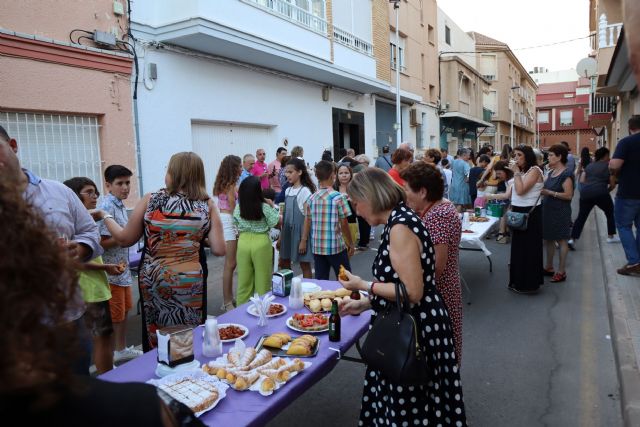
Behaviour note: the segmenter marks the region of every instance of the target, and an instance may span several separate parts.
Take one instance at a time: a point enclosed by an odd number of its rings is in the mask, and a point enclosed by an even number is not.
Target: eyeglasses
[[[79,194],[90,197],[94,197],[98,198],[100,195],[101,194],[97,191],[95,191],[91,190],[91,191],[84,192],[80,192]]]

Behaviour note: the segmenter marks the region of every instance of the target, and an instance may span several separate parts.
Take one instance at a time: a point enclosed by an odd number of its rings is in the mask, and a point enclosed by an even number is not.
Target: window
[[[403,72],[406,70],[405,63],[405,43],[404,38],[401,37],[399,42],[398,49],[399,61],[396,61],[396,52],[395,33],[392,33],[391,37],[390,48],[390,55],[391,69],[394,70],[396,69],[396,64],[399,63],[400,67],[400,71]]]
[[[571,126],[573,123],[573,119],[572,121],[573,116],[573,112],[572,110],[569,110],[565,111],[560,111],[560,126]]]
[[[451,46],[451,31],[449,27],[447,26],[445,26],[445,41],[447,45]]]
[[[98,188],[102,188],[99,130],[98,118],[94,116],[81,116],[38,113],[0,112],[0,124],[6,129],[10,136],[17,140],[20,148],[18,154],[22,167],[29,169],[39,176],[61,182],[75,176],[82,176],[90,178],[97,184]]]
[[[547,111],[539,111],[538,114],[538,123],[543,124],[549,123],[549,112]]]

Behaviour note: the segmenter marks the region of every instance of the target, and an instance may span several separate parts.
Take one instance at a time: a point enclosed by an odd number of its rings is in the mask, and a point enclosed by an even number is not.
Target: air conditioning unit
[[[422,124],[422,118],[420,113],[415,109],[411,109],[410,112],[410,125],[413,126],[417,126]]]

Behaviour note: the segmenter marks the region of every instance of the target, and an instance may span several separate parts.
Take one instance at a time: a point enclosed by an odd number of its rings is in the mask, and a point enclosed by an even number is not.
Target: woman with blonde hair
[[[213,254],[219,256],[225,255],[225,244],[222,223],[216,206],[206,192],[204,165],[199,156],[192,152],[182,152],[173,155],[170,160],[165,178],[166,187],[154,193],[146,194],[136,206],[126,226],[121,228],[110,215],[100,210],[95,212],[94,217],[105,221],[105,225],[118,244],[124,247],[131,246],[144,235],[144,249],[139,274],[139,285],[143,308],[142,314],[143,326],[143,351],[157,347],[157,330],[166,326],[183,325],[197,326],[206,320],[206,283],[199,255],[202,242],[207,237]]]
[[[233,219],[233,213],[237,200],[237,193],[236,184],[240,176],[242,169],[242,162],[239,156],[232,155],[227,155],[222,161],[218,170],[213,190],[213,195],[216,200],[223,226],[223,231],[226,250],[225,261],[222,280],[223,284],[223,304],[221,308],[224,311],[232,310],[235,306],[235,301],[233,297],[233,275],[237,262],[236,257],[238,232]]]

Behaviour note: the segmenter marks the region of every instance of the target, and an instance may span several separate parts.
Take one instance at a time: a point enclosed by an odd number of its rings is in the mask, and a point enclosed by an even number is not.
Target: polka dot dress
[[[467,426],[460,377],[456,360],[451,323],[443,301],[436,289],[434,272],[435,264],[433,245],[426,229],[419,217],[402,202],[393,210],[381,236],[381,243],[372,269],[375,279],[382,282],[394,282],[399,280],[397,274],[392,267],[389,255],[389,234],[392,227],[399,224],[406,225],[420,238],[424,245],[421,260],[424,282],[424,293],[421,302],[413,308],[413,313],[418,323],[419,339],[422,350],[427,355],[431,376],[427,384],[416,386],[404,386],[391,382],[379,371],[368,368],[365,377],[359,426]],[[388,304],[396,304],[375,296],[372,299],[372,324],[375,319],[376,313],[385,309]]]

